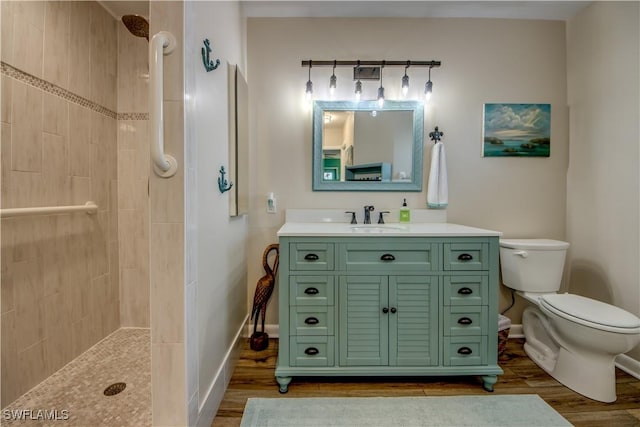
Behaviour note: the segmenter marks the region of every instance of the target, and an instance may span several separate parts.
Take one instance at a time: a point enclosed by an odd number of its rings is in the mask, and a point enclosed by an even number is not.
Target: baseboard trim
[[[521,324],[512,324],[510,328],[509,334],[508,338],[524,338],[524,334],[523,329]]]
[[[218,369],[214,378],[206,394],[206,397],[198,409],[197,419],[194,425],[190,421],[189,425],[193,425],[200,427],[207,427],[211,426],[221,402],[236,364],[241,349],[244,343],[244,337],[243,335],[249,315],[247,315],[242,325],[238,330]],[[215,392],[218,390],[222,392]]]
[[[616,357],[615,366],[632,376],[640,380],[640,361],[637,360],[625,354],[622,354]]]

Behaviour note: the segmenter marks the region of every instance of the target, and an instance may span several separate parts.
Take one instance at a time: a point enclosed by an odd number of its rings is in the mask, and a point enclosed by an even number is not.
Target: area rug
[[[349,427],[364,426],[368,427],[387,426],[399,427],[436,426],[458,427],[467,426],[543,426],[548,427],[572,425],[537,395],[500,395],[495,396],[400,397],[344,398],[249,398],[241,421],[241,427],[295,426],[300,427],[342,426]]]

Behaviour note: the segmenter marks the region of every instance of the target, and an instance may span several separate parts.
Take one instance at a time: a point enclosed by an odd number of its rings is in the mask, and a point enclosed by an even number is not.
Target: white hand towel
[[[446,208],[448,204],[448,187],[446,163],[444,144],[439,141],[432,147],[431,167],[429,177],[427,195],[427,207],[438,209]]]

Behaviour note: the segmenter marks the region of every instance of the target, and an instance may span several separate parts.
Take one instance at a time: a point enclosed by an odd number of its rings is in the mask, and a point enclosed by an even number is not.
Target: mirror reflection
[[[422,182],[423,108],[422,103],[415,101],[386,101],[383,108],[379,108],[377,102],[316,101],[314,108],[314,190],[358,190],[381,191],[420,191]]]

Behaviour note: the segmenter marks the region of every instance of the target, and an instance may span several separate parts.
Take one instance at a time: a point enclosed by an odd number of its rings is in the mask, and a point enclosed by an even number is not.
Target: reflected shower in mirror
[[[313,189],[333,191],[422,191],[423,103],[416,101],[386,101],[383,108],[379,108],[377,102],[315,101],[314,106],[313,139]]]

